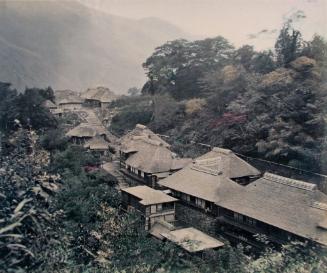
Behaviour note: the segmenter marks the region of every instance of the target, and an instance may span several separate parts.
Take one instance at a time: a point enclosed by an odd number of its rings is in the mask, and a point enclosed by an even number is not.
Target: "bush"
[[[194,113],[196,113],[202,110],[204,106],[206,106],[207,103],[205,99],[190,99],[192,100],[188,100],[185,104],[185,110],[186,114],[190,115]]]

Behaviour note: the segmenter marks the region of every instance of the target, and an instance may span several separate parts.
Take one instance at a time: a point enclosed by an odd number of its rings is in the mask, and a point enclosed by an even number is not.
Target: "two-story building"
[[[318,190],[316,185],[267,173],[260,179],[260,172],[228,150],[215,148],[212,151],[198,158],[190,165],[159,182],[161,186],[170,190],[173,197],[180,199],[181,205],[176,206],[176,218],[210,233],[223,233],[231,240],[237,242],[243,242],[257,246],[261,245],[254,237],[257,234],[263,234],[267,236],[268,241],[276,243],[283,243],[290,239],[310,240],[327,245],[327,231],[326,227],[327,207],[327,196]]]
[[[139,183],[145,184],[156,189],[158,181],[181,169],[192,161],[190,158],[179,158],[170,150],[170,146],[158,136],[156,135],[143,125],[137,125],[135,129],[121,139],[119,150],[121,169],[124,174],[131,179]]]
[[[123,208],[128,211],[131,211],[135,210],[140,213],[144,220],[145,230],[149,230],[153,226],[155,222],[160,221],[164,221],[170,223],[175,222],[175,202],[178,200],[166,194],[161,191],[153,189],[147,186],[136,186],[122,189],[122,196]]]
[[[231,238],[240,239],[240,235],[249,238],[256,234],[263,234],[267,235],[268,240],[275,243],[283,243],[289,240],[308,240],[316,242],[323,245],[327,245],[327,227],[326,223],[327,215],[327,195],[318,190],[317,185],[276,175],[269,173],[265,173],[263,177],[246,186],[240,191],[220,197],[216,204],[218,212],[218,219],[222,227],[226,224],[229,228],[226,230]]]

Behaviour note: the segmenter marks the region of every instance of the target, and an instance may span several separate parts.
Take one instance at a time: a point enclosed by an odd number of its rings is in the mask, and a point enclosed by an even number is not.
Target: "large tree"
[[[287,65],[297,57],[298,57],[300,52],[301,52],[303,45],[302,36],[300,32],[301,31],[296,30],[292,27],[290,23],[286,23],[281,30],[277,40],[275,44],[276,58],[277,56],[277,63],[281,66]]]

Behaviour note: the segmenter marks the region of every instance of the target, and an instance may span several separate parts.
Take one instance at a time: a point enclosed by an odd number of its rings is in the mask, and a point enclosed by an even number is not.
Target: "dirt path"
[[[111,162],[108,162],[102,165],[102,169],[109,173],[118,179],[118,187],[119,189],[123,189],[129,187],[128,183],[127,182],[124,178],[123,174],[119,171],[119,161],[117,160],[115,160]]]

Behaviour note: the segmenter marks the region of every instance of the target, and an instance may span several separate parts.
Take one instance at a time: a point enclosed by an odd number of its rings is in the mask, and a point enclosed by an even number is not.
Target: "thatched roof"
[[[108,150],[110,145],[111,144],[102,138],[103,137],[96,136],[95,137],[91,139],[91,140],[84,144],[84,147],[89,149],[92,150]]]
[[[175,173],[159,182],[160,185],[176,191],[182,192],[211,202],[215,202],[219,200],[221,196],[236,192],[243,187],[230,179],[247,176],[256,176],[260,174],[260,172],[246,162],[235,155],[232,151],[218,148],[214,148],[213,150],[197,158],[193,163],[188,165],[183,169]]]
[[[134,186],[136,187],[131,187],[123,189],[122,190],[122,191],[130,194],[140,199],[140,204],[145,205],[159,204],[164,203],[168,203],[178,201],[177,199],[170,196],[158,190],[155,190],[147,186]]]
[[[208,249],[213,249],[221,247],[225,244],[224,243],[192,227],[188,227],[190,228],[185,228],[177,230],[170,231],[166,233],[160,234],[164,237],[180,246],[189,252],[193,253],[201,251]]]
[[[126,152],[135,152],[129,156],[125,162],[128,165],[132,167],[147,173],[160,173],[167,172],[180,169],[191,162],[191,159],[183,159],[175,158],[175,155],[166,147],[162,143],[148,139],[137,138],[139,139],[132,140],[125,151]]]
[[[56,106],[52,101],[48,100],[47,99],[44,103],[44,107],[51,109],[56,109],[57,108],[57,104]]]
[[[98,87],[96,88],[90,88],[85,91],[81,96],[83,99],[90,100],[95,100],[105,103],[111,102],[119,97],[112,91],[108,88],[102,87]]]
[[[297,235],[317,242],[322,244],[327,245],[327,232],[326,228],[327,210],[327,196],[318,190],[316,185],[267,173],[263,177],[244,187],[244,190],[223,196],[217,201],[217,205],[239,213]]]
[[[57,105],[64,104],[79,104],[83,103],[83,99],[81,98],[77,92],[70,90],[56,90],[55,93],[55,100]]]
[[[242,186],[224,176],[212,173],[192,169],[192,164],[177,172],[158,182],[159,185],[166,187],[172,190],[180,192],[206,200],[210,202],[215,202],[219,200],[220,196],[231,194],[238,191],[242,189]]]
[[[161,138],[160,137],[145,126],[140,124],[137,124],[133,130],[122,137],[119,140],[121,146],[121,150],[129,150],[129,148],[127,147],[133,146],[132,142],[133,140],[142,139],[150,141],[148,142],[154,141],[154,143],[160,143],[164,146],[166,147],[170,147],[170,145]]]
[[[209,152],[197,158],[193,167],[198,169],[202,169],[204,168],[219,172],[224,176],[231,178],[238,178],[248,176],[257,176],[261,173],[255,168],[242,159],[236,155],[230,150],[215,147]]]
[[[81,138],[84,137],[88,137],[93,138],[97,136],[105,136],[109,139],[110,143],[115,141],[115,137],[109,132],[108,132],[104,126],[95,124],[86,123],[82,123],[77,126],[66,133],[66,136],[71,137],[77,137]]]

